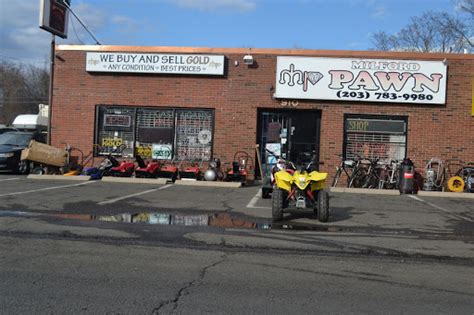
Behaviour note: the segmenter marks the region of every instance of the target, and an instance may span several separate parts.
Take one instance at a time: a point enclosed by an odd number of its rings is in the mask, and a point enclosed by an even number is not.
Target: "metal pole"
[[[56,35],[52,34],[51,45],[50,67],[50,73],[49,90],[49,94],[48,115],[47,137],[47,144],[51,146],[51,128],[52,116],[53,94],[53,88],[54,72],[55,50],[55,36]]]

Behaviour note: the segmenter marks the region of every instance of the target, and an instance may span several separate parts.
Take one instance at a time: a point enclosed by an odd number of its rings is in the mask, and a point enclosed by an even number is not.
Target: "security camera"
[[[243,58],[244,64],[248,65],[252,65],[254,62],[254,60],[252,55],[245,55]]]

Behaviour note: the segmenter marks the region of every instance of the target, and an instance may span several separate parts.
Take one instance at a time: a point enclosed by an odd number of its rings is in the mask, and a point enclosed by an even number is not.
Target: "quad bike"
[[[136,157],[136,161],[138,165],[139,166],[135,168],[135,177],[140,178],[156,178],[161,166],[159,162],[153,161],[145,162],[141,156],[137,154]]]
[[[323,222],[327,222],[329,218],[329,196],[326,190],[324,190],[327,173],[321,173],[316,170],[316,166],[312,158],[307,164],[297,167],[291,162],[286,163],[287,169],[280,170],[274,173],[274,186],[272,194],[272,215],[273,221],[278,221],[283,219],[283,212],[287,209],[301,209],[312,208],[319,221]]]

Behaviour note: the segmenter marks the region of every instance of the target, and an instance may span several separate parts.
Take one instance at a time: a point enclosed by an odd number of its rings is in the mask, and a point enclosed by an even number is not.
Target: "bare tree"
[[[382,31],[372,34],[372,40],[374,44],[378,50],[386,51],[390,51],[395,50],[399,47],[398,40],[396,36],[388,34]]]
[[[458,5],[458,8],[462,11],[466,13],[470,16],[471,22],[474,21],[474,0],[459,0],[461,1],[457,1]]]
[[[41,69],[33,66],[28,66],[6,62],[0,62],[0,123],[7,124],[11,124],[14,118],[19,114],[38,113],[38,104],[48,102],[49,73],[45,69]]]
[[[394,35],[390,35],[383,32],[377,32],[372,35],[372,41],[375,49],[385,51],[392,50],[399,51],[436,52],[461,52],[467,48],[472,48],[473,44],[470,36],[472,31],[461,19],[444,12],[437,12],[429,11],[418,17],[412,17],[410,23]],[[474,0],[464,0],[471,3]]]

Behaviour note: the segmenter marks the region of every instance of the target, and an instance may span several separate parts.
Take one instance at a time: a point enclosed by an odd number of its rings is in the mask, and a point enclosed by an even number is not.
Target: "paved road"
[[[472,285],[472,266],[454,261],[434,261],[419,259],[338,256],[322,255],[312,252],[291,251],[290,253],[263,248],[234,249],[228,246],[216,249],[155,246],[151,244],[126,244],[112,238],[100,241],[92,237],[75,240],[41,238],[40,233],[35,235],[0,236],[0,306],[4,313],[17,314],[199,314],[207,313],[228,314],[307,314],[324,313],[353,314],[472,314],[474,303],[474,289]],[[298,235],[299,241],[318,242],[317,238]]]
[[[140,185],[97,182],[46,181],[2,174],[0,183],[0,307],[10,313],[225,313],[316,313],[362,313],[471,314],[474,307],[474,286],[472,278],[474,263],[473,200],[461,199],[331,193],[331,218],[329,223],[319,223],[307,212],[291,212],[283,223],[269,229],[270,201],[259,198],[257,186],[234,189],[187,187],[172,185]],[[167,216],[168,224],[162,222]]]

